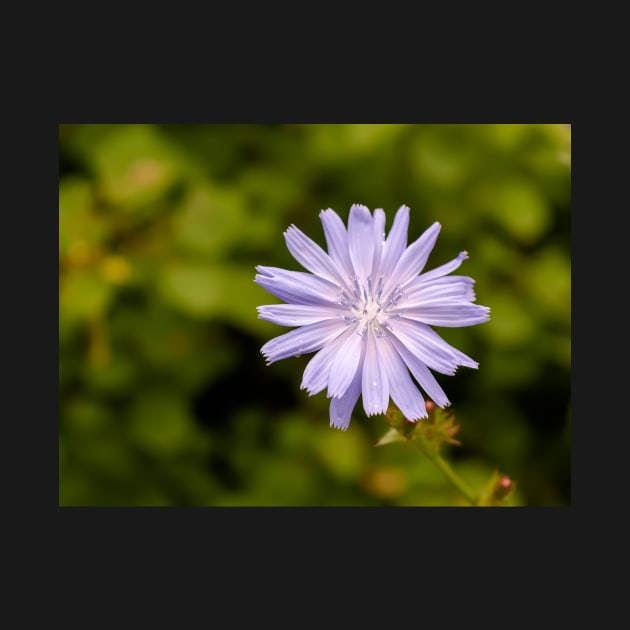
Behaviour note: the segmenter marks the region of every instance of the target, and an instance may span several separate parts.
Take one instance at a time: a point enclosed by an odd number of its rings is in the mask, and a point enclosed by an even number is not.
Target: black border
[[[501,593],[513,603],[518,594],[509,593],[509,577],[522,580],[530,569],[539,583],[529,586],[538,592],[562,564],[570,568],[569,555],[579,516],[584,514],[586,474],[577,472],[579,442],[589,441],[589,427],[573,421],[572,507],[558,508],[171,508],[157,511],[153,508],[59,508],[56,474],[58,391],[54,382],[58,352],[56,317],[48,317],[43,303],[57,304],[55,220],[49,227],[43,217],[53,217],[58,180],[50,166],[58,162],[57,125],[61,123],[145,122],[168,123],[292,122],[535,123],[573,123],[573,95],[568,89],[567,59],[555,56],[547,67],[522,60],[501,73],[467,59],[465,50],[459,50],[461,66],[435,66],[420,48],[404,64],[403,58],[415,49],[409,40],[374,67],[375,51],[365,59],[356,51],[338,61],[330,57],[289,69],[290,48],[278,56],[281,66],[259,58],[250,46],[247,66],[195,65],[185,74],[174,60],[165,74],[150,66],[140,85],[131,67],[122,75],[100,63],[85,82],[66,57],[58,68],[70,75],[57,87],[52,115],[22,150],[23,191],[39,193],[43,198],[20,214],[35,239],[19,259],[28,264],[31,281],[19,294],[32,303],[19,318],[29,320],[27,378],[39,377],[38,394],[27,396],[16,419],[28,423],[31,437],[43,421],[51,442],[37,439],[42,469],[30,486],[35,491],[43,489],[43,504],[53,508],[49,523],[55,536],[47,536],[67,565],[81,568],[90,576],[108,565],[124,573],[131,564],[143,578],[172,564],[182,571],[201,570],[202,579],[215,571],[246,598],[240,579],[258,578],[260,591],[274,583],[272,576],[277,566],[287,566],[299,576],[317,578],[319,589],[309,594],[319,602],[343,599],[347,583],[337,584],[340,569],[346,580],[372,586],[385,609],[390,597],[422,619],[423,591],[445,591],[457,602],[459,585],[472,593],[478,576],[491,566],[491,582],[479,585],[493,604]],[[588,386],[572,375],[573,410],[579,418],[598,416],[588,406]],[[574,282],[589,272],[577,259],[576,243],[583,223],[573,215],[572,225]],[[599,206],[599,201],[587,197],[584,172],[575,209]],[[595,459],[601,452],[588,455],[587,469],[602,466]],[[33,185],[34,172],[42,173],[42,186]],[[42,228],[32,231],[33,216]],[[365,37],[361,48],[375,45]],[[358,45],[348,36],[348,49]],[[320,40],[316,54],[327,45]],[[578,309],[574,290],[573,313]],[[103,83],[103,76],[118,80]]]

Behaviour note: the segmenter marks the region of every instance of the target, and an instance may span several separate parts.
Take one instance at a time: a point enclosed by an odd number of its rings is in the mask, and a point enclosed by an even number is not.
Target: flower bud
[[[495,498],[501,500],[506,498],[509,493],[514,489],[515,483],[507,476],[503,475],[497,480],[494,490],[494,494]]]

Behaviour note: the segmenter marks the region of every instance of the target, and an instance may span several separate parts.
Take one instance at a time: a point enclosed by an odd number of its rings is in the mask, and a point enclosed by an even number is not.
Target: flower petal
[[[342,269],[348,279],[355,276],[348,249],[348,236],[346,228],[342,220],[336,212],[330,209],[320,211],[320,219],[322,223],[327,244],[328,254],[338,267]]]
[[[407,237],[409,221],[409,209],[406,205],[402,205],[398,210],[384,245],[378,274],[383,275],[386,279],[393,271],[396,264],[405,250],[407,243]]]
[[[313,356],[306,366],[300,387],[301,389],[305,389],[311,396],[316,394],[323,390],[327,387],[328,383],[331,366],[341,347],[349,336],[355,334],[356,326],[351,326],[344,332],[324,346]]]
[[[260,318],[282,326],[301,326],[314,323],[321,320],[334,318],[341,319],[347,314],[347,310],[340,307],[327,306],[284,304],[277,304],[275,305],[265,305],[257,307]]]
[[[366,281],[372,271],[372,266],[374,247],[374,228],[373,219],[367,207],[359,204],[354,204],[351,208],[348,223],[348,235],[349,255],[353,265],[356,274],[362,281]]]
[[[350,335],[338,351],[337,354],[333,360],[329,375],[328,384],[328,397],[334,397],[339,398],[346,392],[356,373],[361,355],[365,340],[365,338],[355,332],[355,334]]]
[[[420,275],[421,279],[427,280],[443,276],[459,268],[462,262],[468,258],[468,253],[464,251],[451,261]]]
[[[457,369],[458,363],[452,353],[448,344],[437,335],[434,331],[424,324],[410,320],[401,317],[388,322],[387,329],[416,356],[430,368],[444,374],[453,375]]]
[[[362,374],[362,393],[364,410],[368,416],[386,412],[389,400],[389,381],[380,357],[379,347],[384,342],[382,337],[377,338],[370,326],[366,334],[368,335],[366,347],[366,351]]]
[[[474,302],[476,298],[473,286],[475,282],[472,278],[465,276],[448,276],[426,280],[422,275],[408,282],[404,290],[405,297],[404,302],[399,303],[401,307],[411,307],[420,306],[425,302],[430,302],[439,299],[451,301]]]
[[[350,423],[352,412],[358,400],[361,390],[363,367],[365,352],[365,345],[356,371],[353,379],[343,396],[331,399],[330,410],[330,425],[341,430],[346,430]]]
[[[308,270],[315,274],[332,282],[336,283],[343,281],[343,277],[339,270],[333,261],[323,249],[316,243],[295,226],[291,225],[284,233],[287,247],[294,258]]]
[[[373,220],[374,228],[374,240],[375,238],[374,252],[372,266],[372,275],[378,272],[384,247],[385,239],[385,225],[386,217],[383,209],[379,208],[374,210]]]
[[[309,353],[319,349],[343,332],[346,328],[343,322],[337,319],[329,319],[306,325],[274,338],[269,341],[261,348],[261,352],[265,358],[268,365],[279,360],[292,356]]]
[[[407,318],[422,322],[429,325],[447,327],[462,327],[480,324],[489,320],[489,307],[456,301],[437,300],[433,302],[425,302],[421,305],[411,306],[404,305],[396,308],[394,312],[403,315]]]
[[[439,223],[435,222],[413,243],[406,249],[398,261],[394,270],[386,280],[384,292],[386,294],[397,285],[402,286],[421,272],[425,265],[429,256],[435,245],[441,227]]]
[[[396,337],[392,336],[391,340],[403,360],[415,379],[426,393],[436,405],[443,408],[450,405],[448,398],[434,376],[423,362],[417,357],[403,344]]]
[[[392,344],[389,338],[385,338],[379,349],[388,377],[391,398],[406,418],[411,421],[427,417],[426,405],[422,395],[410,376],[406,366],[396,349]]]
[[[286,270],[274,267],[257,266],[256,270],[260,273],[255,276],[255,282],[283,301],[296,304],[311,305],[337,306],[339,298],[339,287],[329,281],[312,274],[304,272]]]
[[[438,333],[427,325],[423,323],[402,317],[395,320],[395,325],[389,329],[408,349],[420,359],[430,368],[441,373],[453,375],[459,365],[478,369],[478,363],[446,342]]]

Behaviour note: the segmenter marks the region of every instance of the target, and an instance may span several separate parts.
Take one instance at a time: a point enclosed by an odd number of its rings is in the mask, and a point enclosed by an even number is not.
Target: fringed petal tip
[[[345,425],[341,422],[337,423],[332,418],[330,421],[330,427],[343,432],[346,432],[349,426],[349,423]]]
[[[303,377],[303,378],[300,384],[299,389],[307,392],[308,396],[312,396],[315,394],[320,392],[322,390],[316,388]]]
[[[349,412],[347,416],[345,413],[338,414],[340,413],[333,411],[331,406],[330,415],[330,427],[339,430],[343,432],[347,431],[351,421],[351,410],[348,410]],[[335,400],[339,399],[332,399]]]
[[[406,420],[410,422],[415,423],[421,420],[427,419],[428,417],[428,415],[426,411],[425,411],[423,415],[419,415],[418,417],[410,418],[406,418]]]
[[[384,409],[375,409],[365,410],[365,406],[364,409],[366,416],[370,417],[383,414],[387,411]]]
[[[486,306],[479,305],[475,305],[478,306],[481,314],[477,323],[485,323],[487,322],[492,318],[490,317],[491,313],[491,308]]]
[[[257,265],[255,268],[259,275],[268,277],[272,277],[273,275],[272,270],[270,267],[261,265]]]
[[[291,224],[285,229],[283,233],[283,237],[285,238],[285,241],[289,238],[291,234],[300,230],[293,224]]]

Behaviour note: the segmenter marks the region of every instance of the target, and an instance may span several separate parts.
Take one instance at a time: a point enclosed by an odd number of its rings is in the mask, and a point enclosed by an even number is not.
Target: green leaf
[[[268,301],[270,295],[253,282],[255,271],[246,267],[206,265],[186,262],[169,264],[164,267],[159,282],[159,289],[165,300],[187,314],[197,318],[206,318],[217,317],[257,334],[267,333],[277,329],[259,318],[255,307]]]
[[[60,320],[67,318],[70,322],[90,320],[102,315],[107,308],[113,295],[111,286],[104,282],[96,273],[87,271],[67,274],[60,289]]]
[[[374,446],[382,446],[390,443],[402,441],[407,441],[396,428],[389,428],[386,432],[378,441]]]
[[[337,478],[346,481],[357,479],[365,467],[367,454],[363,437],[358,431],[347,432],[331,431],[327,424],[323,424],[319,429],[313,443],[313,447],[318,457],[324,466],[328,470]]]
[[[518,178],[512,178],[499,184],[492,207],[493,216],[514,238],[527,245],[535,243],[544,235],[551,224],[552,219],[548,200],[539,190],[536,182]]]
[[[137,399],[130,413],[130,433],[133,439],[143,446],[159,455],[174,455],[196,441],[197,437],[193,418],[184,400],[174,393],[155,391],[145,391]]]
[[[208,317],[218,313],[225,299],[225,284],[220,272],[215,269],[203,265],[187,263],[175,263],[164,267],[159,283],[159,289],[164,298],[174,306],[194,317]]]
[[[134,124],[116,128],[106,135],[93,147],[90,158],[98,177],[101,192],[108,202],[123,210],[133,211],[151,206],[165,194],[178,179],[182,173],[183,162],[169,143],[153,125]]]
[[[174,241],[187,252],[220,258],[228,248],[240,241],[247,218],[244,206],[245,202],[242,195],[233,190],[224,190],[206,185],[194,188],[184,201],[174,221]]]
[[[568,254],[557,247],[550,246],[536,254],[524,272],[524,278],[533,299],[544,308],[547,314],[564,323],[570,324],[571,318],[571,262]]]
[[[479,330],[479,335],[489,340],[498,347],[521,347],[535,339],[537,332],[528,306],[526,302],[515,299],[508,294],[494,294],[491,303],[492,313],[490,321],[484,324]]]
[[[94,211],[93,191],[90,183],[86,180],[76,177],[68,177],[61,181],[59,185],[59,255],[74,254],[80,254],[82,249],[86,251],[104,240],[109,231],[105,222]]]
[[[108,410],[101,404],[85,396],[81,396],[69,401],[65,406],[61,415],[61,420],[64,427],[68,427],[70,430],[79,434],[94,434],[106,429],[108,424],[111,420]]]

